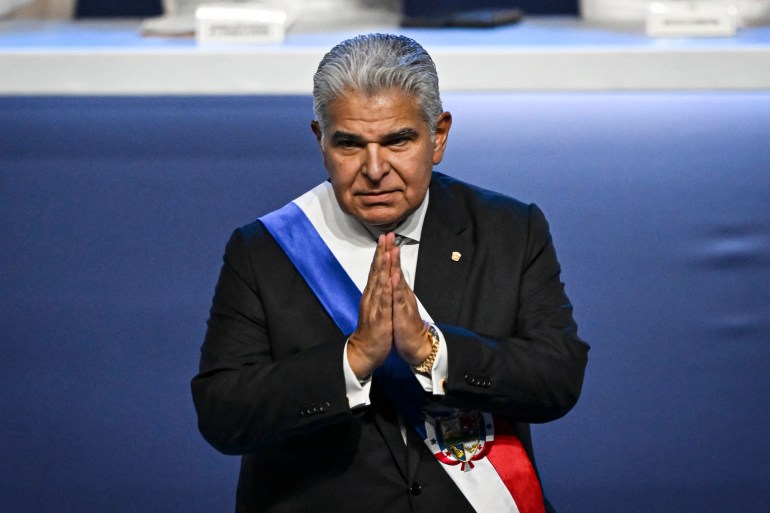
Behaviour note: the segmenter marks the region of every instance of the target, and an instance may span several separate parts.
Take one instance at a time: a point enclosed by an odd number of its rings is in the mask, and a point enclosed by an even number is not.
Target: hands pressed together
[[[432,340],[427,328],[419,314],[416,297],[404,278],[400,261],[400,249],[395,242],[395,233],[380,236],[359,307],[358,327],[348,339],[347,355],[351,368],[359,379],[368,378],[374,370],[382,365],[393,347],[404,360],[411,365],[418,365],[430,355],[432,348]]]

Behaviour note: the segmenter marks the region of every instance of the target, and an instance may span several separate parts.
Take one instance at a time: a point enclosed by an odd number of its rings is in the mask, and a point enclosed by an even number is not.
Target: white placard
[[[1,17],[32,2],[32,0],[0,0],[0,17]]]
[[[646,21],[647,34],[654,37],[727,37],[735,35],[737,18],[737,9],[733,2],[710,0],[700,0],[698,1],[660,1],[651,3]]]
[[[277,43],[282,42],[291,20],[286,11],[266,6],[262,4],[249,4],[241,3],[235,4],[216,3],[200,5],[196,10],[196,40],[202,44],[254,44]]]

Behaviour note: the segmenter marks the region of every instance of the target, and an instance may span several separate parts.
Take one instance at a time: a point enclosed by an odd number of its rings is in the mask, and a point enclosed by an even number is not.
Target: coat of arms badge
[[[459,410],[445,410],[437,411],[424,409],[426,434],[426,442],[438,460],[447,465],[455,465],[460,464],[463,471],[471,471],[474,467],[473,461],[481,460],[492,447],[494,439],[494,427],[492,415],[486,412]]]

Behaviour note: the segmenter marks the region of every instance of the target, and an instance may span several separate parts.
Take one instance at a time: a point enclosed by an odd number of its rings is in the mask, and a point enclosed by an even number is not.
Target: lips
[[[397,191],[367,191],[355,193],[360,197],[365,201],[370,202],[376,202],[389,200]]]

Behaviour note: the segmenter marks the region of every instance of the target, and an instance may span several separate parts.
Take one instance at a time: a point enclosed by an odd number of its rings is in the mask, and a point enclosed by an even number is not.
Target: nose
[[[364,164],[362,168],[362,173],[374,182],[379,182],[389,171],[389,165],[383,153],[384,149],[377,143],[368,143],[365,148],[365,157]]]

